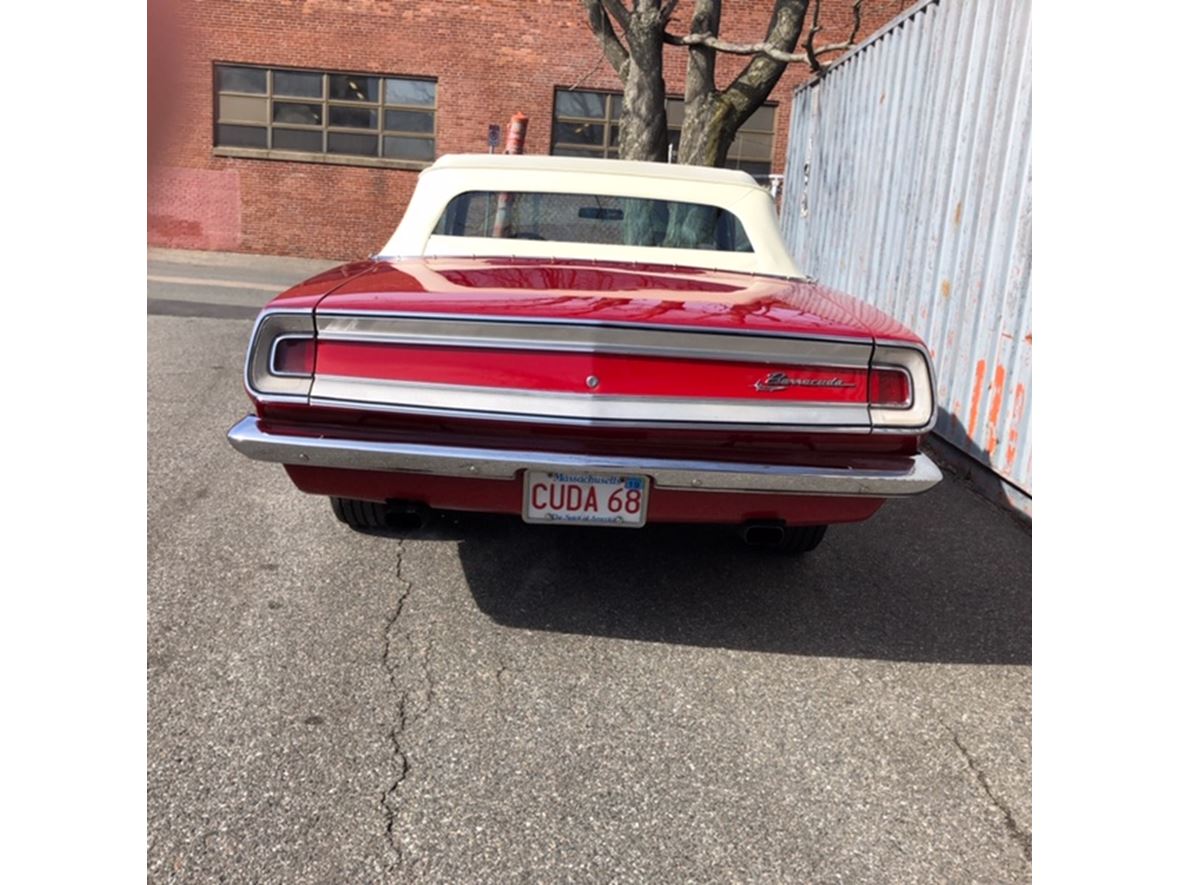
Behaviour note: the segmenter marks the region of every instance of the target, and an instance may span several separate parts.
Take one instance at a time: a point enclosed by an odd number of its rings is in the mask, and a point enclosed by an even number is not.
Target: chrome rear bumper
[[[234,449],[255,460],[306,466],[403,472],[429,475],[511,480],[522,470],[567,471],[598,471],[648,475],[657,488],[685,490],[879,497],[907,496],[926,491],[941,481],[941,470],[923,453],[906,459],[904,468],[896,470],[843,469],[705,461],[606,456],[348,440],[267,433],[260,429],[257,417],[248,415],[231,428],[227,436]]]

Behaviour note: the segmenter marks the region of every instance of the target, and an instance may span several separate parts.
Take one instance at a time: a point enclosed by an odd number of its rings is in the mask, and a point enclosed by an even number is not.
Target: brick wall
[[[373,253],[389,238],[413,189],[416,171],[213,156],[214,62],[223,62],[437,78],[437,154],[486,151],[487,124],[498,122],[506,133],[510,115],[519,110],[531,117],[526,151],[548,154],[554,87],[619,90],[619,80],[601,54],[578,0],[455,0],[445,3],[416,0],[190,0],[184,4],[171,0],[175,27],[151,27],[152,40],[167,41],[159,57],[170,66],[168,94],[160,101],[151,100],[148,237],[153,245],[344,259]],[[754,42],[764,37],[771,2],[729,0],[724,7],[721,36],[733,42]],[[792,65],[770,98],[779,103],[772,171],[783,171],[791,89],[808,76],[805,65]],[[824,30],[817,42],[843,40],[851,26],[850,2],[824,3]],[[866,36],[911,4],[895,0],[866,0],[861,36]],[[666,48],[665,75],[669,94],[683,94],[685,50]],[[745,65],[745,58],[718,55],[717,82],[722,87]],[[685,34],[692,3],[684,2],[669,29]]]

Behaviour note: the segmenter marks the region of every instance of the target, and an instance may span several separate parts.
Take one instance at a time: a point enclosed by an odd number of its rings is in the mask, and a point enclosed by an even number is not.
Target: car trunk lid
[[[880,316],[858,316],[854,301],[809,282],[696,269],[561,261],[477,259],[415,260],[383,263],[369,273],[350,280],[322,300],[315,310],[316,348],[310,403],[318,406],[542,424],[622,427],[865,430],[871,426],[869,400],[882,386],[870,376],[874,326],[883,324]]]

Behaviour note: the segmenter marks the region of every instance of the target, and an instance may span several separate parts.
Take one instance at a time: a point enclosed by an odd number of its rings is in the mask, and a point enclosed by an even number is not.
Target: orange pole
[[[528,116],[518,111],[512,117],[506,141],[504,154],[522,154],[524,150],[524,145],[527,132]],[[498,198],[493,230],[493,237],[502,237],[510,232],[509,215],[513,201],[513,196],[508,193],[501,193]]]

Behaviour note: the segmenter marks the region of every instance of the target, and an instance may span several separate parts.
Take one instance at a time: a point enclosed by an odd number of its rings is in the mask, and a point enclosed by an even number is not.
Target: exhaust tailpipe
[[[783,523],[774,521],[752,521],[742,525],[740,532],[743,542],[752,547],[777,547],[782,545],[786,538],[786,528]]]
[[[419,502],[400,500],[390,500],[386,502],[383,518],[385,528],[404,531],[412,531],[422,528],[428,521],[432,511],[428,505]]]

